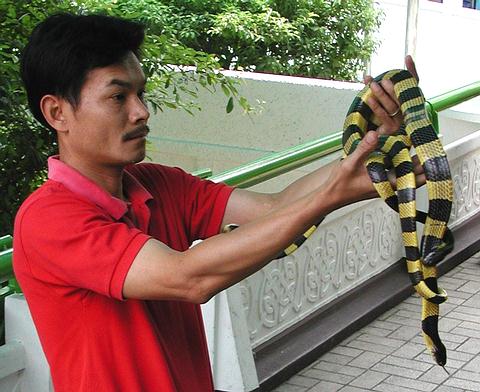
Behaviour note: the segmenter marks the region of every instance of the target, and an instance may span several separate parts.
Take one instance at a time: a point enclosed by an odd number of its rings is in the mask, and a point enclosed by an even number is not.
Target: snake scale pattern
[[[425,99],[416,79],[406,70],[390,70],[376,77],[376,82],[387,79],[392,81],[404,120],[404,124],[395,135],[388,136],[380,135],[377,150],[369,156],[366,162],[367,171],[378,193],[390,208],[399,213],[407,268],[409,276],[413,286],[422,299],[422,332],[425,343],[437,364],[443,367],[447,361],[446,349],[438,333],[439,305],[447,300],[447,293],[437,285],[437,265],[453,248],[453,237],[447,225],[450,216],[453,197],[453,188],[449,165],[445,152],[429,119],[425,107]],[[366,101],[373,93],[367,85],[354,99],[348,111],[343,128],[343,150],[344,156],[352,153],[368,130],[377,130],[379,123]],[[424,170],[429,203],[428,213],[416,210],[416,186],[413,161],[409,152],[413,147]],[[320,222],[314,225],[275,258],[282,258],[292,253],[305,242],[316,229]],[[423,236],[419,247],[417,232],[417,221],[424,224]],[[396,178],[396,192],[392,186],[387,175],[390,169],[394,170]],[[238,225],[231,224],[224,227],[223,232],[234,230]]]
[[[394,136],[380,136],[377,150],[366,160],[367,170],[378,193],[390,207],[399,213],[400,218],[407,270],[413,286],[422,299],[422,332],[426,346],[438,365],[445,366],[447,359],[446,349],[441,341],[438,332],[439,305],[447,300],[447,293],[437,285],[437,265],[453,248],[453,237],[447,226],[451,211],[453,196],[453,187],[449,165],[444,149],[428,117],[425,107],[425,99],[416,79],[407,70],[390,70],[373,79],[377,82],[388,79],[392,81],[395,93],[400,103],[400,109],[404,119],[404,124]],[[372,93],[370,87],[366,86],[357,96],[352,103],[345,119],[343,138],[344,154],[349,155],[356,147],[367,131],[378,128],[378,122],[366,102]],[[413,146],[424,171],[429,202],[428,214],[416,210],[415,198],[416,189],[415,176],[410,151]],[[387,176],[388,170],[393,167],[397,179],[395,192]],[[424,224],[423,236],[419,247],[417,232],[417,220]]]

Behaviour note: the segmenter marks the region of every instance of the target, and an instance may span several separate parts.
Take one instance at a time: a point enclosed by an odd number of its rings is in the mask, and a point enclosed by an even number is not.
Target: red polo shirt
[[[213,387],[207,348],[199,305],[182,302],[126,300],[122,299],[122,288],[127,273],[137,253],[151,236],[179,251],[186,250],[194,240],[206,238],[218,233],[228,199],[233,188],[199,179],[178,169],[152,164],[129,165],[124,174],[124,191],[131,203],[113,197],[93,182],[56,158],[49,158],[49,180],[26,200],[17,214],[14,233],[14,270],[29,305],[44,350],[49,363],[56,392],[101,391],[155,392],[160,391],[211,391]]]

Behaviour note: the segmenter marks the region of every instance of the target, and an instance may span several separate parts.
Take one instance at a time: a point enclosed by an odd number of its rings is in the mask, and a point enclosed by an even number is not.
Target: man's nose
[[[148,108],[145,102],[142,98],[138,97],[136,97],[133,103],[131,110],[130,116],[133,123],[136,123],[140,121],[147,121],[150,115]]]

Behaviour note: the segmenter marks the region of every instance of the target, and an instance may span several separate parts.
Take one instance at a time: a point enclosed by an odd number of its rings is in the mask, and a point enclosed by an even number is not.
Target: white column
[[[16,390],[14,391],[23,392],[52,392],[53,388],[48,364],[42,349],[26,300],[22,294],[14,294],[5,297],[5,325],[6,343],[19,342],[23,345],[25,352],[25,369],[22,374]]]
[[[419,4],[419,0],[408,0],[407,13],[406,35],[405,38],[405,55],[410,55],[414,58],[416,58],[416,48],[417,32],[418,20]]]
[[[251,391],[259,387],[258,380],[249,337],[248,328],[242,305],[240,293],[238,287],[234,286],[220,293],[202,306],[202,311],[209,350],[210,358],[212,364],[215,388],[219,390],[237,392]]]

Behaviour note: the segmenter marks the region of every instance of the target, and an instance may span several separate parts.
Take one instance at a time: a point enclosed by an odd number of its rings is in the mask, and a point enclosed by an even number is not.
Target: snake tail
[[[427,301],[423,299],[422,302],[425,301],[429,303],[423,305],[423,308],[428,310],[425,315],[422,316],[422,333],[425,345],[438,365],[445,366],[447,362],[447,352],[446,348],[442,342],[438,333],[438,305],[433,305]]]
[[[320,224],[323,220],[323,218],[312,226],[302,234],[296,238],[294,242],[293,242],[286,248],[276,255],[272,260],[280,259],[285,257],[291,254],[297,250],[316,230]],[[226,224],[222,229],[222,233],[227,233],[233,231],[240,226],[236,224]]]
[[[447,350],[440,338],[438,331],[439,309],[439,304],[422,298],[422,333],[425,344],[437,364],[444,367],[447,362]],[[425,277],[425,283],[435,292],[440,292],[446,300],[447,295],[446,292],[438,287],[436,276],[436,271],[430,271],[432,275]]]

